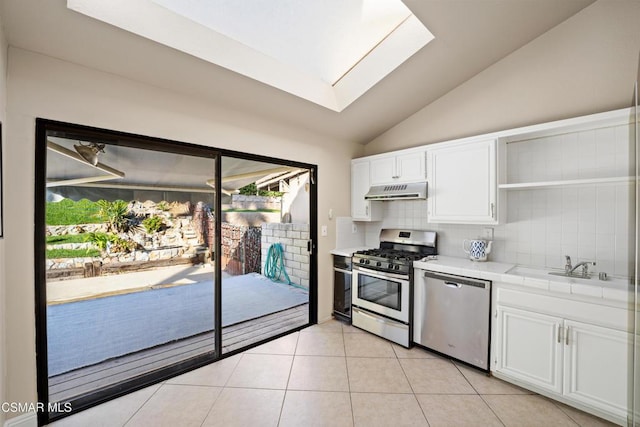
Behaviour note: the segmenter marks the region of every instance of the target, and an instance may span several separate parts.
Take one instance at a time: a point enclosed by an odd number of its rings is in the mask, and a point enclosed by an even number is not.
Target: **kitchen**
[[[379,246],[381,228],[436,230],[439,257],[465,258],[461,241],[480,238],[493,241],[489,262],[563,268],[568,254],[574,263],[599,258],[599,252],[613,254],[608,264],[597,261],[597,271],[614,276],[627,262],[618,263],[616,228],[600,233],[580,233],[580,215],[565,222],[574,230],[564,230],[556,208],[562,203],[581,204],[580,193],[564,195],[555,190],[506,190],[506,221],[488,225],[430,223],[426,214],[429,200],[381,202],[381,221],[365,222],[340,219],[352,217],[349,185],[352,159],[476,135],[629,107],[638,70],[638,3],[633,1],[546,2],[542,8],[534,2],[516,2],[534,9],[507,22],[501,22],[515,2],[466,2],[465,7],[448,11],[436,2],[410,2],[415,9],[433,7],[443,27],[464,35],[465,49],[456,51],[459,58],[483,59],[459,68],[446,61],[431,61],[428,70],[403,67],[364,97],[371,103],[353,105],[338,115],[239,75],[235,80],[227,70],[207,68],[202,62],[68,12],[62,2],[3,1],[3,39],[0,114],[3,124],[4,197],[3,216],[5,236],[0,242],[0,300],[4,325],[0,340],[0,364],[6,371],[0,385],[0,399],[25,403],[37,399],[36,383],[33,254],[33,168],[34,147],[33,122],[40,117],[242,151],[317,163],[319,176],[318,226],[318,320],[330,322],[333,298],[333,279],[330,249]],[[546,10],[532,19],[532,13],[556,3],[558,8],[578,6],[553,23],[550,19],[544,32],[534,32],[528,24],[553,15]],[[603,206],[614,203],[611,195],[595,194],[604,198],[593,208],[598,216]],[[617,215],[605,220],[614,225],[625,222],[625,204]],[[443,42],[439,39],[425,51],[454,44],[452,35]],[[547,242],[556,240],[561,248],[547,254]],[[1,414],[0,422],[16,420],[19,414]],[[400,79],[413,82],[401,90],[394,88]],[[436,87],[427,87],[427,76],[436,79]],[[344,130],[358,123],[365,125],[350,133]],[[484,237],[486,228],[493,228],[493,238]],[[602,247],[597,240],[600,235],[608,236]],[[327,236],[322,236],[320,225],[327,225]],[[545,198],[544,212],[539,212],[541,199]],[[564,238],[570,247],[562,248]]]
[[[471,365],[497,377],[624,425],[628,410],[628,370],[632,366],[633,288],[635,269],[635,114],[632,108],[502,131],[352,160],[352,217],[337,218],[336,259],[352,256],[351,282],[344,269],[336,271],[336,318],[409,348],[415,343]],[[415,271],[398,275],[398,249]]]

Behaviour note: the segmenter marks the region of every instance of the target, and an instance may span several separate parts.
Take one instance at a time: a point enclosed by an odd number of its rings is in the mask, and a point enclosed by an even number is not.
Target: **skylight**
[[[67,0],[68,8],[185,52],[336,111],[340,112],[429,42],[434,37],[400,0],[254,0],[248,1],[226,0],[114,0],[107,2],[100,0]]]

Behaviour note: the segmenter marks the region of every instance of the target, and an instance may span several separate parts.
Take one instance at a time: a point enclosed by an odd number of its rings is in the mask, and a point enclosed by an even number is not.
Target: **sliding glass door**
[[[309,293],[311,256],[310,215],[311,210],[310,199],[312,170],[294,165],[286,165],[226,155],[222,157],[221,233],[222,239],[220,251],[222,284],[222,353],[227,353],[281,334],[292,329],[306,325],[309,321]]]
[[[198,367],[316,322],[315,199],[315,166],[182,143],[38,119],[36,129],[36,211],[35,253],[38,386],[38,399],[51,409],[39,415],[42,424],[85,408]]]
[[[49,402],[71,402],[122,387],[123,383],[181,364],[196,363],[216,358],[215,332],[215,267],[209,242],[212,233],[211,218],[215,218],[216,196],[214,187],[217,156],[209,152],[184,153],[184,149],[171,151],[170,147],[94,140],[84,135],[61,135],[51,131],[46,136],[46,182],[43,197],[45,248],[44,294],[46,299],[42,312],[46,326],[46,364]]]

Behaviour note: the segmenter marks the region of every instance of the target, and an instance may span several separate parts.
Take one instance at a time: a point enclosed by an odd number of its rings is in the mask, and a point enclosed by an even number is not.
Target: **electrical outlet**
[[[491,227],[485,227],[483,230],[483,238],[487,240],[493,240],[494,234],[494,229]]]
[[[357,233],[358,229],[357,231],[357,225],[354,223],[352,223],[352,232],[353,234]]]
[[[321,228],[321,236],[328,236],[328,227],[326,225],[322,225]]]

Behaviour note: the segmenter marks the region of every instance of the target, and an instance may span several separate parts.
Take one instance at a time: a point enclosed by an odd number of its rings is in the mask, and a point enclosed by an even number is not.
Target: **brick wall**
[[[309,289],[309,255],[307,251],[307,243],[309,239],[309,224],[281,223],[264,223],[262,227],[261,250],[262,248],[262,267],[264,273],[264,265],[267,260],[267,256],[269,248],[272,244],[277,243],[282,244],[284,251],[285,265],[285,269],[292,283],[303,287]]]

